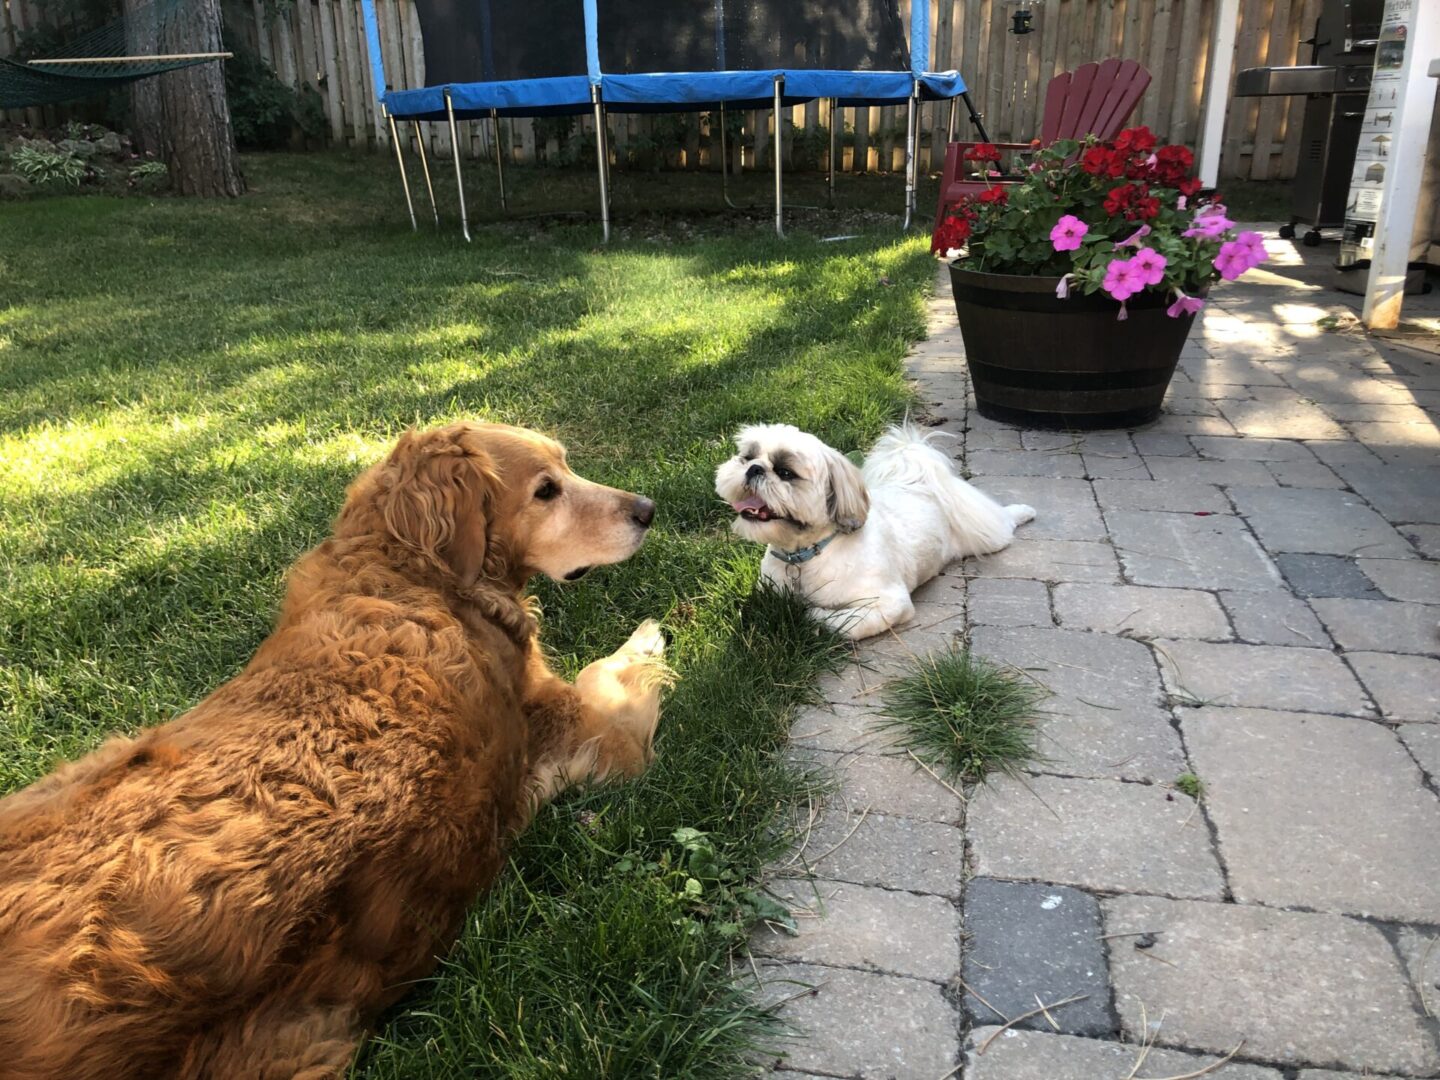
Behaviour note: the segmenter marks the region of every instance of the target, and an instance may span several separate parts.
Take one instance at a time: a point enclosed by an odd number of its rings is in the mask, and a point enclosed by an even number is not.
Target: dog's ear
[[[407,432],[400,440],[387,463],[391,481],[381,506],[386,529],[402,544],[442,570],[449,570],[463,589],[473,586],[486,569],[489,545],[488,520],[498,479],[489,456],[465,445],[443,429],[437,432]]]
[[[842,532],[853,532],[862,527],[868,515],[869,497],[861,472],[847,457],[835,449],[826,447],[825,459],[828,475],[827,508],[830,518]]]

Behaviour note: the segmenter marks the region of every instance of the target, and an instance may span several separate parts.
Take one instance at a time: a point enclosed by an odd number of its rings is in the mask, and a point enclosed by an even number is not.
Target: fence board
[[[1007,0],[931,0],[932,69],[961,71],[993,139],[1026,140],[1039,131],[1045,84],[1056,73],[1111,56],[1134,58],[1147,66],[1155,77],[1135,116],[1165,138],[1193,144],[1197,134],[1216,0],[1050,0],[1032,6],[1035,32],[1021,37],[1007,33],[1015,5]],[[288,9],[268,9],[263,0],[227,0],[229,30],[248,43],[288,86],[312,86],[321,93],[331,139],[356,146],[388,145],[388,133],[375,100],[358,0],[298,0]],[[1293,177],[1297,166],[1303,98],[1232,101],[1224,137],[1223,176],[1268,179]],[[901,133],[905,107],[836,109],[814,104],[795,109],[781,137],[787,157],[805,129],[832,123],[853,131],[851,151],[836,164],[844,172],[892,171],[902,167]],[[1321,0],[1242,0],[1234,67],[1308,62],[1308,48],[1297,43],[1311,34]],[[387,78],[394,87],[424,86],[423,54],[414,0],[375,0]],[[27,31],[43,26],[49,9],[27,0],[0,0],[0,55],[12,54]],[[768,109],[745,114],[744,130],[731,146],[732,162],[763,169],[768,161],[771,123]],[[920,114],[920,167],[935,171],[942,165],[950,109],[948,103],[924,103]],[[552,159],[554,147],[536,147],[533,124],[521,120],[501,125],[506,157],[518,163]],[[704,150],[696,119],[679,146],[657,149],[657,157],[686,168],[714,167],[717,146]],[[634,139],[649,147],[653,127],[644,117],[612,116],[616,158],[625,161]],[[462,130],[461,153],[489,159],[494,134],[486,119]],[[451,152],[445,123],[423,125],[428,147],[442,157]],[[34,123],[69,115],[63,110],[13,110],[0,116]],[[961,108],[956,137],[971,137],[973,130]],[[406,130],[404,144],[413,148],[413,134]],[[710,142],[718,145],[718,132],[712,125]]]

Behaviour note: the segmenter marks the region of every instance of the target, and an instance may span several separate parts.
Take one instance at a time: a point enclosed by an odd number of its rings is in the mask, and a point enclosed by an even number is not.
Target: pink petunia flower
[[[1182,234],[1187,238],[1216,239],[1233,227],[1234,223],[1222,214],[1205,214],[1201,213],[1194,220],[1191,227]]]
[[[1124,301],[1144,288],[1143,272],[1129,260],[1114,259],[1108,264],[1102,287],[1115,300]]]
[[[1114,244],[1114,248],[1118,250],[1126,247],[1137,246],[1144,237],[1150,234],[1152,228],[1147,224],[1143,224],[1125,239]]]
[[[1204,298],[1190,296],[1176,289],[1176,300],[1167,310],[1167,315],[1172,318],[1176,318],[1186,314],[1197,313],[1205,306]]]
[[[1157,285],[1163,280],[1167,259],[1149,247],[1141,248],[1131,260],[1132,264],[1140,271],[1144,284],[1148,286]]]
[[[1222,245],[1214,261],[1215,268],[1225,280],[1234,280],[1251,268],[1250,255],[1249,250],[1236,241],[1228,241]]]
[[[1083,238],[1089,230],[1089,226],[1073,215],[1066,215],[1061,217],[1049,233],[1055,251],[1070,251],[1079,249]]]
[[[1261,235],[1251,231],[1238,233],[1235,241],[1246,254],[1249,261],[1249,267],[1253,268],[1266,260],[1268,256]]]

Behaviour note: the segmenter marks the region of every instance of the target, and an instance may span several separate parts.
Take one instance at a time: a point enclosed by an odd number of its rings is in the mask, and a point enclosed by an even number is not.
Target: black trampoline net
[[[598,45],[601,70],[608,74],[769,69],[908,70],[909,54],[896,0],[855,0],[841,5],[829,0],[598,0]],[[587,73],[583,0],[415,0],[423,34],[426,85],[582,75]]]
[[[845,4],[821,0],[600,0],[598,18],[599,54],[602,72],[620,74],[663,72],[778,69],[904,70],[910,67],[906,39],[895,0],[854,0]]]
[[[425,81],[428,86],[581,75],[587,74],[583,0],[415,0],[423,37]]]

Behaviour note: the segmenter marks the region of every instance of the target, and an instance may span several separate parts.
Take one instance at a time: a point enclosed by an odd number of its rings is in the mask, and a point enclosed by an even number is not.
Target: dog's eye
[[[783,481],[788,482],[797,478],[795,473],[791,470],[783,466],[775,468],[775,473],[778,478]]]
[[[536,491],[534,496],[537,500],[544,501],[548,501],[556,497],[560,492],[560,486],[552,479],[546,478],[541,485]]]
[[[742,461],[747,462],[753,461],[756,455],[752,451],[743,455],[741,459]]]

